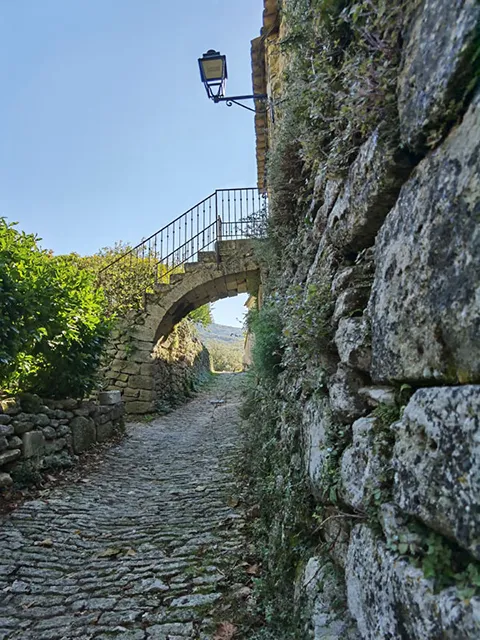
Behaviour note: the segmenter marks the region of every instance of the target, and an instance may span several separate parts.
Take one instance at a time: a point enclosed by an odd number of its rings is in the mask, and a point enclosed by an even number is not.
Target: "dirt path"
[[[41,499],[28,502],[0,521],[0,640],[49,640],[121,638],[127,640],[210,638],[214,635],[211,614],[222,602],[226,588],[224,568],[240,552],[242,523],[240,515],[228,505],[232,480],[229,468],[238,440],[239,376],[219,376],[215,386],[172,414],[149,423],[129,425],[127,438],[109,451],[101,468],[87,476],[84,483],[56,488]],[[223,399],[223,405],[215,407],[212,400]]]

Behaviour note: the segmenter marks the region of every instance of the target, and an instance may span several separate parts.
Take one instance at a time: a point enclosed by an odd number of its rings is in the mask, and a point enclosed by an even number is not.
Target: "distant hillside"
[[[213,323],[207,327],[199,326],[197,325],[198,332],[201,340],[208,345],[208,342],[216,342],[233,345],[238,344],[243,347],[244,339],[243,328],[232,327]]]

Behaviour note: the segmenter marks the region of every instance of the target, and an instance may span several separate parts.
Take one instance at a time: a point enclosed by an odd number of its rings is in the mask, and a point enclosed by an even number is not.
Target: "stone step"
[[[175,284],[184,279],[185,273],[172,273],[170,276],[170,285]]]
[[[200,265],[200,263],[198,262],[188,262],[184,264],[185,272],[188,273],[192,272],[196,270],[197,270]]]
[[[216,253],[215,251],[203,251],[198,253],[198,261],[202,263],[207,263],[216,262],[217,258]]]

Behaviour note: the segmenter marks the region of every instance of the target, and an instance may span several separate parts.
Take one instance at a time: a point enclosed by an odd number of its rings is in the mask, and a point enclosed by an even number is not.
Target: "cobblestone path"
[[[242,519],[228,504],[232,481],[228,468],[237,445],[239,376],[220,376],[216,386],[173,413],[147,424],[130,424],[126,440],[109,450],[102,466],[85,478],[86,482],[54,489],[41,499],[28,502],[0,521],[0,640],[66,640],[70,638],[144,640],[154,639],[213,638],[211,610],[222,602],[227,587],[222,567],[238,555],[241,545]],[[226,402],[216,408],[211,401],[222,397]]]

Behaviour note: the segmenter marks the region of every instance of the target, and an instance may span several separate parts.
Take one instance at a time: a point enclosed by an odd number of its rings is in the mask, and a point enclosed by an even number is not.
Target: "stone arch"
[[[253,246],[250,239],[218,242],[218,252],[199,252],[199,262],[186,263],[184,272],[171,275],[169,284],[158,285],[156,293],[147,294],[145,309],[130,313],[123,319],[114,335],[108,354],[110,363],[104,371],[109,389],[121,389],[128,413],[150,413],[155,409],[156,391],[155,386],[153,352],[158,341],[168,336],[176,324],[193,310],[207,303],[246,292],[255,293],[260,283],[260,273],[259,266],[253,255]]]

